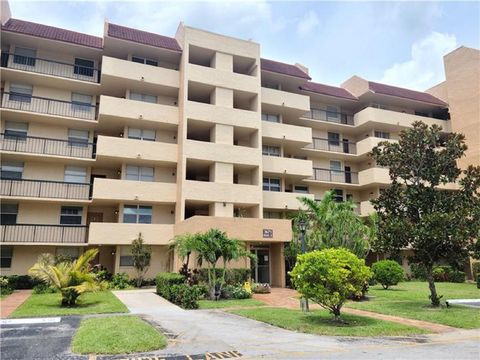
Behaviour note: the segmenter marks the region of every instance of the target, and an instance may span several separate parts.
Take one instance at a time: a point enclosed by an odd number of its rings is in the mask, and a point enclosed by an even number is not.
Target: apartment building
[[[313,82],[305,67],[261,58],[260,44],[208,32],[180,24],[174,38],[150,33],[106,22],[103,38],[10,18],[2,14],[1,53],[1,261],[1,274],[24,274],[42,252],[75,256],[91,246],[100,248],[97,261],[110,271],[134,274],[129,244],[140,232],[153,251],[148,278],[159,272],[177,270],[181,262],[168,248],[169,241],[176,235],[218,228],[243,241],[260,259],[251,271],[255,281],[285,286],[284,246],[292,237],[291,223],[287,216],[299,208],[298,195],[321,199],[326,190],[334,190],[338,201],[352,199],[358,206],[357,211],[364,217],[373,211],[370,201],[389,183],[388,170],[377,166],[367,154],[381,140],[397,141],[399,132],[417,120],[440,125],[448,132],[452,127],[446,97],[379,84],[354,76],[337,88]],[[245,260],[232,266],[251,266]]]

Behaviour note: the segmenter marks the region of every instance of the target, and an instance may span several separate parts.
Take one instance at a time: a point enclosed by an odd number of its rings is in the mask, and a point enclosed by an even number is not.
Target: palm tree
[[[194,234],[186,233],[187,234],[178,235],[174,237],[171,241],[170,248],[171,251],[175,251],[178,255],[184,262],[184,267],[188,269],[189,261],[191,253],[194,252],[197,246],[198,238],[198,234]]]
[[[90,272],[90,263],[98,253],[98,249],[90,249],[85,252],[75,261],[67,261],[61,262],[55,265],[54,258],[51,254],[41,254],[36,264],[29,270],[29,274],[33,277],[43,281],[48,285],[59,290],[62,295],[61,306],[74,306],[78,298],[83,292],[94,291],[104,288],[104,284],[98,282],[95,274]]]

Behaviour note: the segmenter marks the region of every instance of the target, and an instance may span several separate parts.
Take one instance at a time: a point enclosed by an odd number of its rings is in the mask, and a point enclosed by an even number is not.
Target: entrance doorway
[[[255,283],[271,283],[270,274],[270,249],[267,247],[259,247],[257,248],[251,248],[251,253],[257,256],[257,261],[252,263],[252,277]]]

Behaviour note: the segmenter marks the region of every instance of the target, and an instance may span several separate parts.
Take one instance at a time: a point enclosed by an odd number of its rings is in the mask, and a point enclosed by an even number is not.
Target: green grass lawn
[[[109,317],[99,317],[86,319],[82,320],[81,324],[74,337],[72,343],[72,351],[76,353],[89,354],[122,354],[126,353],[150,351],[164,348],[167,344],[166,338],[153,327],[149,324],[136,316],[111,316]]]
[[[346,314],[342,314],[341,318],[348,323],[338,323],[333,320],[333,316],[327,310],[315,310],[305,315],[301,310],[296,310],[280,308],[274,308],[262,307],[264,308],[231,310],[230,312],[235,314],[253,319],[286,329],[301,332],[322,335],[351,336],[400,336],[427,333],[424,330],[396,323],[390,322],[359,316]]]
[[[216,301],[208,300],[199,300],[199,309],[213,309],[233,307],[252,307],[261,306],[265,304],[263,302],[255,299],[242,299],[240,300],[233,299],[229,300],[220,300]]]
[[[376,297],[365,302],[350,302],[345,305],[349,307],[386,314],[438,323],[460,328],[480,328],[480,314],[478,309],[471,308],[454,305],[447,309],[445,305],[439,308],[432,308],[430,305],[428,284],[425,282],[404,282],[388,290],[383,290],[381,286],[374,286],[369,289],[368,295]],[[442,302],[447,299],[476,298],[480,298],[480,290],[472,283],[436,283],[437,291],[439,295],[443,295]]]
[[[18,308],[9,316],[14,318],[23,317],[56,316],[63,315],[77,315],[103,313],[124,313],[129,311],[125,305],[109,291],[104,291],[100,292],[91,292],[81,295],[75,307],[61,307],[61,296],[59,293],[49,294],[33,294]]]

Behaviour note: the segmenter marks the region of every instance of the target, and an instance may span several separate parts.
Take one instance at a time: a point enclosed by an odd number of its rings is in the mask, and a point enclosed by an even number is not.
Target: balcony
[[[216,228],[227,233],[228,237],[236,238],[245,241],[280,242],[290,242],[292,238],[292,234],[291,221],[282,219],[235,218],[207,216],[193,216],[179,223],[175,224],[175,235],[206,231],[212,228]]]
[[[1,57],[1,67],[47,75],[72,79],[96,83],[99,82],[99,76],[100,72],[98,69],[51,60],[23,56],[2,52]]]
[[[0,225],[1,239],[0,239],[2,243],[14,243],[57,244],[86,244],[86,239],[87,227],[83,225],[51,225],[29,224],[14,224],[10,225]]]
[[[298,117],[300,116],[310,109],[310,100],[308,96],[288,92],[269,88],[261,87],[261,92],[262,112],[282,113],[292,117]]]
[[[261,190],[260,186],[254,185],[236,184],[212,182],[207,182],[191,180],[186,180],[184,183],[183,193],[186,200],[202,201],[207,202],[222,202],[238,204],[260,204]]]
[[[138,201],[142,203],[176,203],[177,187],[176,183],[152,182],[96,178],[93,185],[93,194],[92,199],[96,200],[112,200],[119,202]]]
[[[411,127],[414,121],[421,121],[430,126],[435,124],[442,127],[444,131],[451,131],[451,122],[447,120],[443,120],[411,114],[388,110],[368,107],[355,114],[355,124],[359,126],[366,125],[369,123],[379,123],[385,127],[387,126],[392,129],[398,129],[398,127]]]
[[[96,106],[88,104],[82,104],[48,98],[32,96],[16,93],[4,92],[2,98],[2,108],[7,109],[25,112],[44,114],[88,120],[95,120],[96,116]]]
[[[339,112],[335,112],[327,111],[322,109],[318,109],[312,108],[307,113],[302,115],[302,118],[313,120],[324,121],[326,122],[352,126],[355,125],[354,116],[349,114]]]
[[[191,159],[211,161],[246,165],[259,166],[261,162],[261,154],[260,149],[243,146],[231,145],[192,140],[188,140],[185,142],[184,153],[185,157]]]
[[[360,185],[364,186],[369,185],[387,185],[391,183],[389,172],[389,168],[384,168],[374,167],[363,170],[358,173],[358,178]]]
[[[99,114],[99,123],[106,126],[123,124],[133,126],[153,126],[157,127],[161,125],[172,128],[177,126],[179,121],[179,112],[178,107],[144,102],[127,99],[101,95],[100,99]]]
[[[355,184],[359,184],[359,174],[356,172],[335,170],[320,168],[313,168],[313,176],[312,180],[335,183]]]
[[[310,144],[312,137],[312,132],[311,128],[300,126],[292,125],[281,123],[277,123],[265,121],[262,121],[262,139],[268,139],[291,143],[297,145],[305,145]]]
[[[301,208],[301,204],[297,198],[304,196],[309,198],[313,200],[315,195],[310,194],[291,192],[281,192],[267,191],[263,191],[263,209],[293,210],[297,210]]]
[[[161,67],[142,64],[122,59],[105,56],[103,56],[102,63],[102,74],[101,79],[102,87],[111,92],[116,92],[120,89],[130,88],[131,89],[141,89],[147,92],[157,93],[161,87],[168,91],[164,95],[169,95],[177,92],[180,84],[180,78],[179,71]]]
[[[118,162],[126,160],[134,160],[146,163],[155,163],[155,165],[167,164],[175,164],[177,161],[177,144],[166,143],[162,142],[141,140],[106,136],[98,136],[97,141],[96,154],[97,160],[117,161]]]
[[[6,179],[2,178],[0,186],[0,195],[7,197],[28,197],[33,198],[56,199],[83,200],[88,200],[89,196],[90,184],[80,183],[73,183],[54,181],[22,179]]]
[[[356,143],[343,141],[331,140],[323,138],[319,138],[313,137],[312,139],[312,143],[305,147],[308,149],[331,152],[335,152],[345,154],[357,154]]]
[[[114,223],[92,222],[89,226],[89,232],[88,241],[89,245],[130,245],[140,232],[146,245],[168,245],[174,234],[174,224],[143,224],[121,223]]]
[[[66,140],[28,136],[22,136],[6,135],[2,133],[0,136],[0,150],[8,152],[15,152],[37,154],[53,156],[70,157],[87,159],[91,159],[93,156],[93,143],[77,143]]]
[[[262,158],[263,168],[263,172],[266,173],[286,175],[295,176],[302,178],[307,178],[312,176],[312,160],[307,160],[283,157],[269,156],[265,156],[265,154]]]

